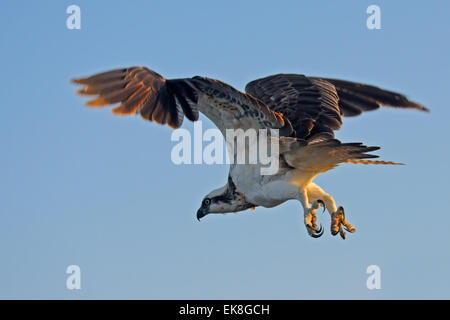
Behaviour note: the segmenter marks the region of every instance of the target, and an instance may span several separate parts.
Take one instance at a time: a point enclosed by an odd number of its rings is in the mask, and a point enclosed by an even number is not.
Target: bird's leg
[[[316,209],[320,207],[319,206],[320,201],[314,201],[310,207],[307,194],[305,190],[301,189],[299,193],[299,200],[302,204],[304,211],[304,221],[308,234],[312,237],[317,238],[323,235],[323,230],[322,226],[317,227]]]
[[[339,233],[344,240],[346,236],[345,230],[353,234],[356,230],[354,226],[345,220],[345,212],[343,207],[341,206],[337,209],[334,199],[328,194],[324,190],[314,183],[310,183],[307,188],[308,198],[309,196],[309,201],[317,201],[322,200],[325,206],[331,217],[331,231],[332,235],[336,235]]]

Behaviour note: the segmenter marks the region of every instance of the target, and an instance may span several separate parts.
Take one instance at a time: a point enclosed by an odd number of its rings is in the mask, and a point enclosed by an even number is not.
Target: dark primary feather
[[[399,108],[413,108],[425,111],[429,111],[428,109],[418,104],[407,99],[404,95],[394,92],[378,88],[374,86],[337,79],[332,79],[324,78],[323,80],[327,81],[333,84],[335,87],[339,97],[339,106],[344,116],[350,116],[357,115],[365,111],[377,109],[382,106],[387,106]],[[356,114],[350,109],[356,110]]]
[[[428,110],[416,103],[410,101],[403,95],[385,90],[372,86],[341,80],[311,77],[295,74],[278,74],[251,81],[246,87],[246,92],[261,100],[274,110],[283,114],[290,120],[298,138],[309,139],[320,133],[326,133],[333,134],[333,130],[338,130],[342,124],[341,116],[356,116],[365,111],[377,109],[382,105],[403,108],[414,108],[426,111]]]

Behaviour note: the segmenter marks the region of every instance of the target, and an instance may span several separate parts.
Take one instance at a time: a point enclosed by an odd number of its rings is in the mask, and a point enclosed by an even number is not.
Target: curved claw
[[[323,212],[325,212],[325,208],[326,209],[324,201],[323,201],[320,199],[318,199],[317,202],[318,203],[322,205],[323,207]]]
[[[354,233],[356,230],[354,227],[351,229],[346,226],[344,226],[344,229],[349,232],[352,233]]]
[[[346,234],[343,228],[341,227],[343,226],[340,226],[339,231],[341,238],[345,240],[346,236]]]
[[[316,238],[318,238],[322,236],[324,232],[324,230],[322,226],[322,224],[320,224],[320,226],[318,230],[317,231],[313,231],[316,233],[312,233],[311,236],[311,237]]]

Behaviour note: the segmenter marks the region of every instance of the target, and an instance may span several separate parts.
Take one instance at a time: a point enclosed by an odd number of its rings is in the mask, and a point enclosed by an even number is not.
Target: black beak
[[[207,215],[207,214],[201,207],[197,212],[197,218],[199,222],[200,220],[200,219]]]

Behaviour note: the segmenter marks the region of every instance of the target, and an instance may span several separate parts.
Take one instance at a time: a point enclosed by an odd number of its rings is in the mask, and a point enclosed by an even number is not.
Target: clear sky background
[[[304,298],[335,299],[450,298],[449,98],[450,48],[449,1],[227,1],[34,1],[2,1],[0,5],[1,108],[0,137],[0,298],[60,298],[65,299],[152,298],[274,298],[293,299]],[[343,141],[383,146],[378,153],[384,159],[408,163],[405,167],[343,165],[315,180],[345,208],[348,219],[358,230],[344,241],[330,235],[328,213],[317,216],[327,231],[321,239],[311,239],[304,230],[301,204],[293,200],[273,209],[256,208],[236,215],[208,216],[199,223],[194,216],[204,195],[227,182],[227,165],[173,165],[169,154],[175,143],[170,141],[171,129],[143,121],[139,117],[119,118],[107,111],[83,108],[84,99],[74,95],[75,88],[68,79],[131,65],[145,65],[170,79],[200,75],[221,79],[241,90],[252,79],[281,72],[340,78],[372,84],[400,92],[432,109],[430,114],[412,110],[384,109],[346,120],[337,137]],[[66,267],[73,264],[81,266],[82,290],[66,290]],[[66,29],[66,8],[73,3],[81,7],[81,30]],[[381,7],[381,30],[366,29],[366,8],[373,3]],[[375,264],[381,268],[381,290],[366,289],[366,267]],[[204,116],[204,128],[214,127]],[[185,122],[183,127],[192,130],[192,123]]]

